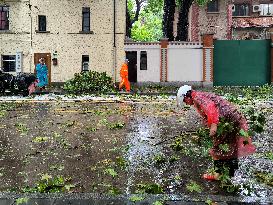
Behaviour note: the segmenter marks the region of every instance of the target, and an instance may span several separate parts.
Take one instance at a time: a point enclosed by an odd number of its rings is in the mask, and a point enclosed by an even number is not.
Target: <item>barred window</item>
[[[6,72],[15,72],[16,70],[16,56],[14,55],[2,55],[2,63],[3,71]]]
[[[89,69],[89,55],[82,55],[82,71],[88,71]]]

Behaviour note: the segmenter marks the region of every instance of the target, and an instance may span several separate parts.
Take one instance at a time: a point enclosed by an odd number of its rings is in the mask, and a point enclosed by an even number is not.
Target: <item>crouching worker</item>
[[[203,175],[203,178],[209,180],[217,180],[219,176],[228,170],[229,177],[233,177],[236,169],[238,169],[238,158],[252,154],[255,152],[255,147],[252,143],[250,137],[239,136],[241,135],[238,133],[246,133],[248,129],[247,122],[245,118],[231,103],[224,99],[212,93],[202,92],[197,91],[193,90],[191,86],[185,85],[180,87],[177,93],[177,101],[179,108],[185,103],[188,105],[194,105],[199,114],[203,117],[208,127],[210,132],[209,134],[212,139],[213,145],[209,152],[211,156],[214,161],[214,169],[217,171],[212,174],[207,173]],[[224,121],[225,124],[227,122],[231,124],[233,128],[225,132],[221,132],[221,127]]]
[[[120,73],[121,81],[119,85],[119,89],[120,91],[123,87],[124,85],[125,87],[127,92],[130,92],[130,83],[128,79],[128,61],[129,63],[128,59],[125,59],[125,61],[122,66],[120,70]]]

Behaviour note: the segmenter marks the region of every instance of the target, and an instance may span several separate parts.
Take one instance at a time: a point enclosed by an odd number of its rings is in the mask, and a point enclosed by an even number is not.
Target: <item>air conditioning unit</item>
[[[253,12],[260,12],[262,8],[261,7],[260,5],[253,5]]]
[[[233,12],[235,12],[235,5],[233,4],[231,5],[232,11]]]

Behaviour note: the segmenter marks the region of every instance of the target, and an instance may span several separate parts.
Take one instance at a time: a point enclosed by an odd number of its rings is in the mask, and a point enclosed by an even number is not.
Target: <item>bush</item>
[[[95,71],[89,71],[87,72],[77,73],[75,74],[73,79],[67,81],[64,85],[64,90],[71,94],[79,94],[98,93],[96,92],[103,93],[113,91],[113,83],[111,77],[110,77],[104,72],[100,73]]]

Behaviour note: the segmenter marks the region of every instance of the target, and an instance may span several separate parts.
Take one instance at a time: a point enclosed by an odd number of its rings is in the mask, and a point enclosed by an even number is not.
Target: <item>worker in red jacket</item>
[[[247,132],[248,128],[246,119],[231,103],[224,99],[216,95],[211,93],[203,92],[192,90],[192,87],[188,85],[183,85],[185,86],[180,87],[177,93],[177,100],[178,106],[182,106],[183,102],[189,105],[194,105],[198,112],[204,119],[210,131],[209,135],[212,139],[213,145],[209,152],[212,157],[214,161],[214,165],[217,171],[213,174],[204,174],[203,179],[217,180],[224,171],[224,166],[229,170],[229,174],[232,178],[236,169],[238,169],[238,158],[252,154],[255,152],[255,147],[252,143],[250,137],[240,136],[239,132],[242,130]],[[219,136],[217,136],[217,126],[219,125],[220,119],[223,119],[227,122],[231,122],[234,126],[235,129],[229,133],[223,133]],[[223,151],[222,146],[226,146],[227,150]]]
[[[119,85],[119,89],[120,91],[123,87],[124,85],[125,87],[127,92],[130,92],[130,83],[128,79],[128,64],[129,60],[127,59],[125,59],[125,61],[122,66],[120,70],[120,73],[121,81]]]

